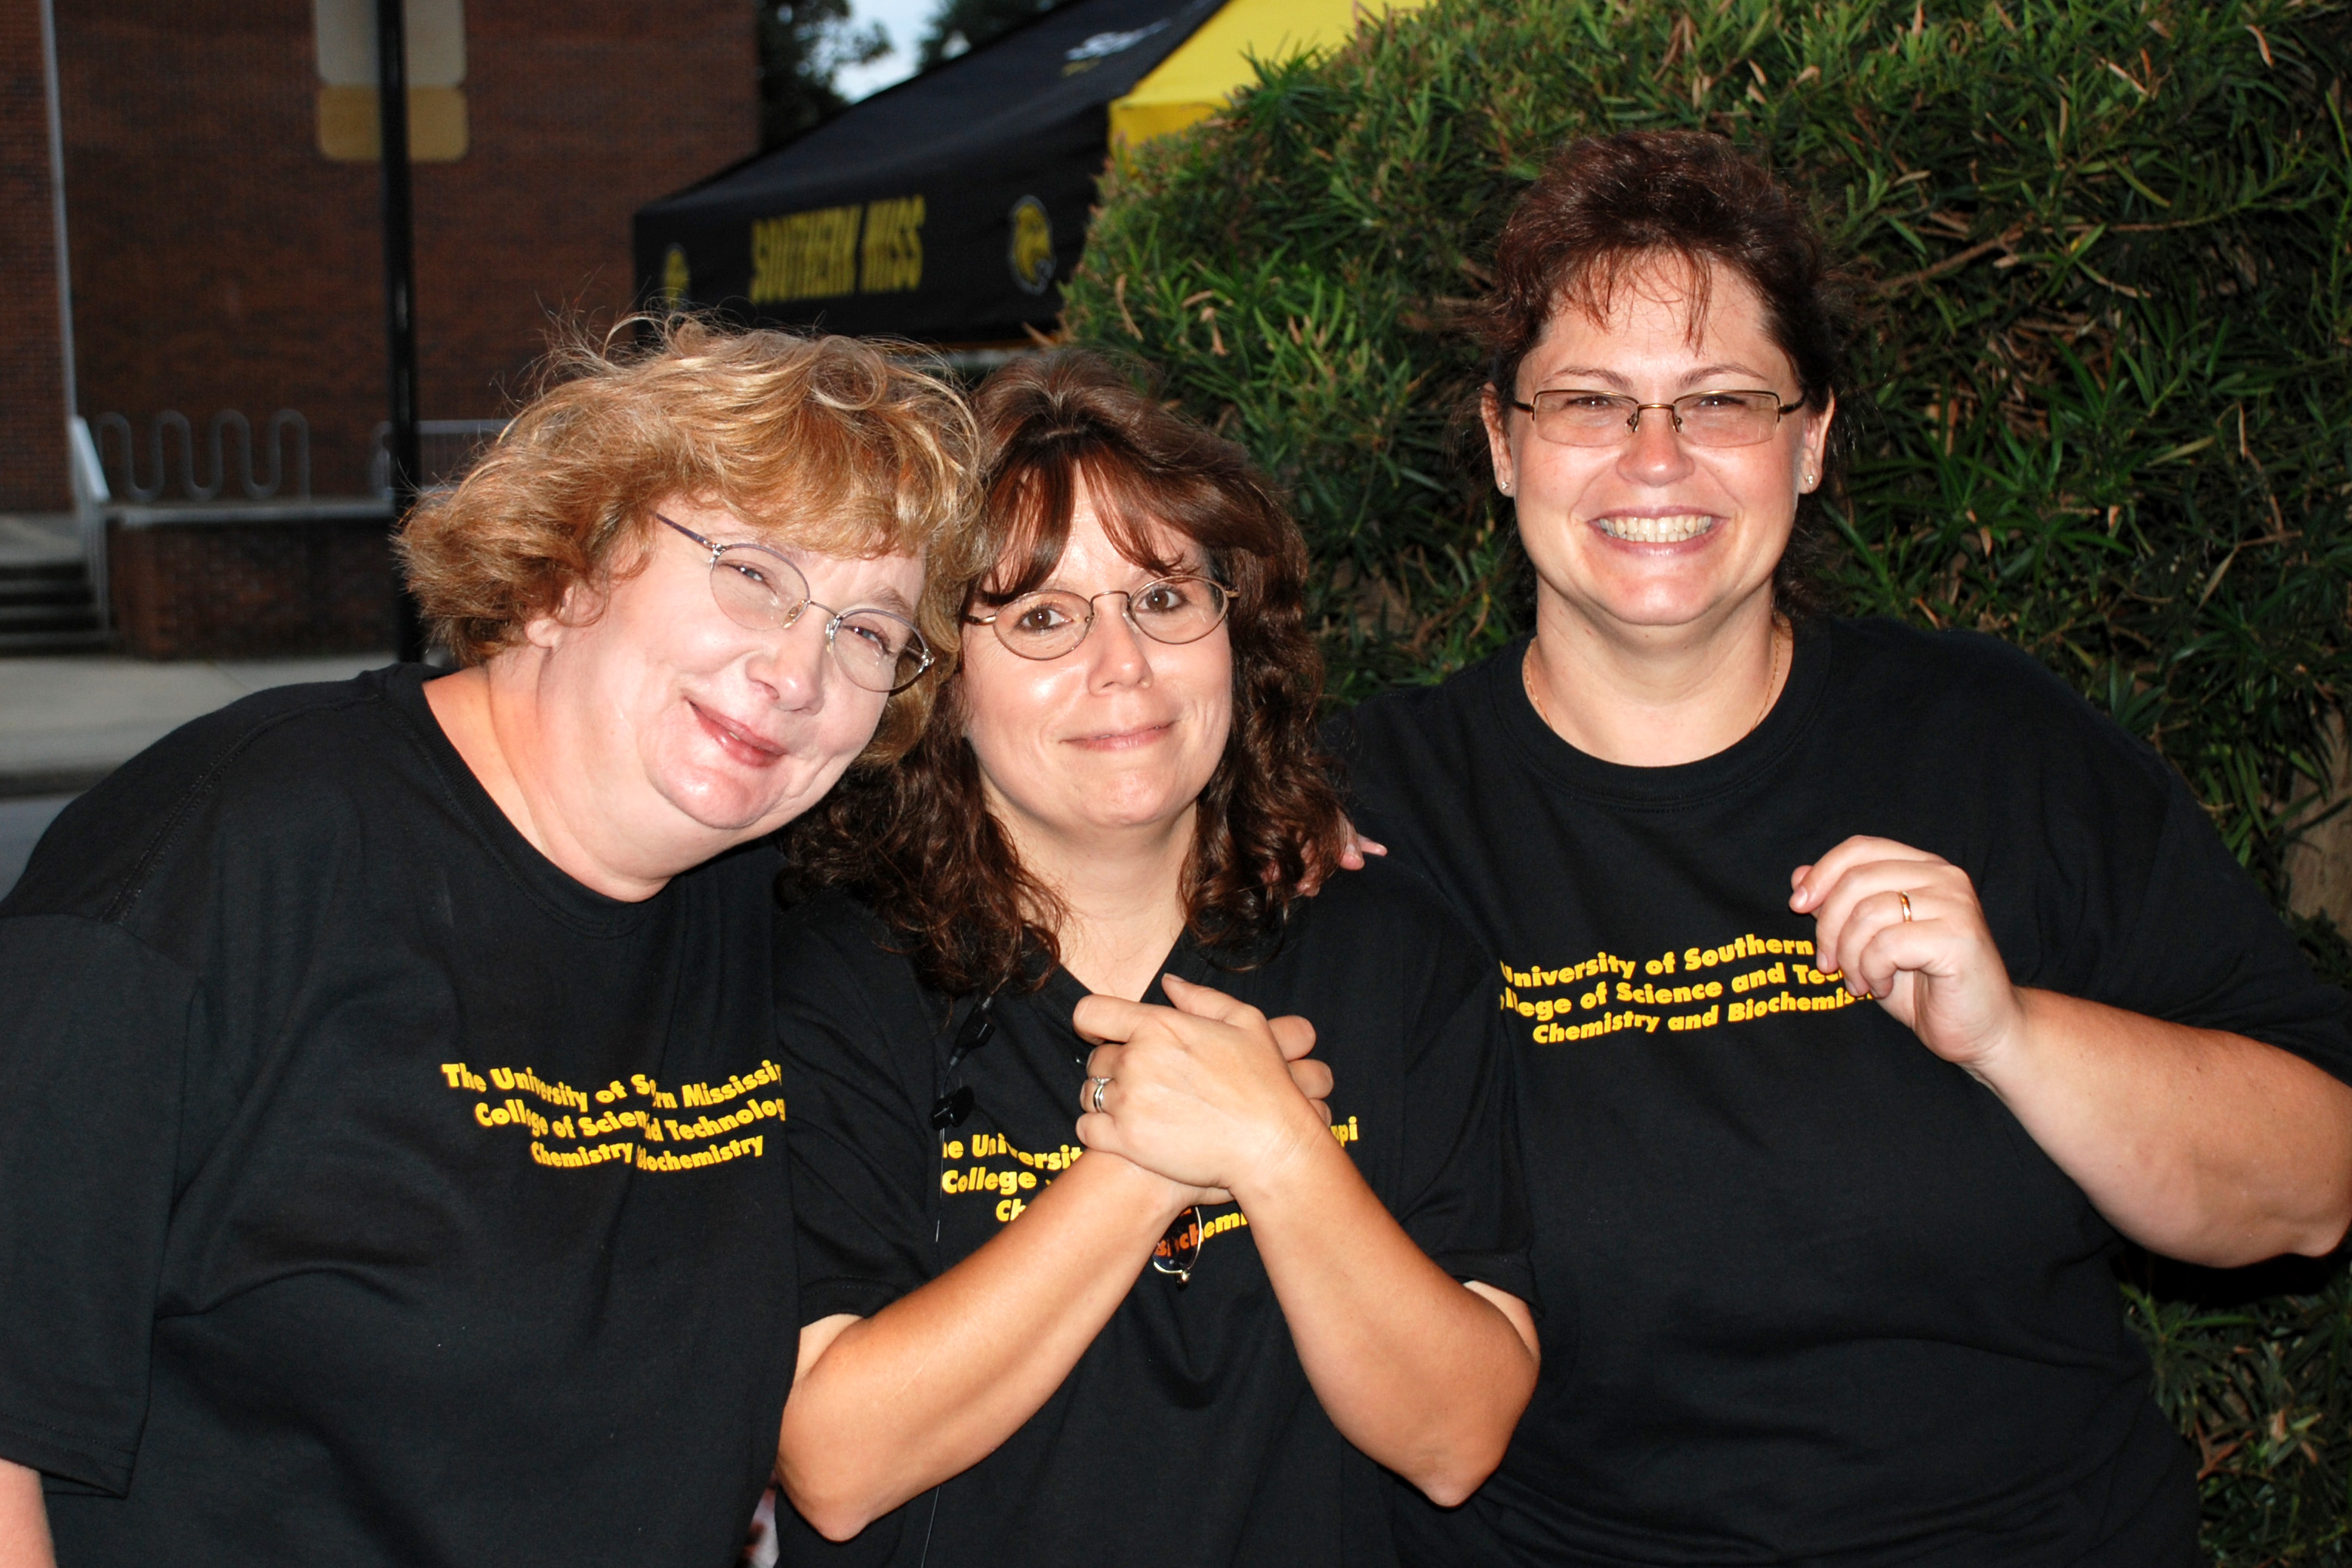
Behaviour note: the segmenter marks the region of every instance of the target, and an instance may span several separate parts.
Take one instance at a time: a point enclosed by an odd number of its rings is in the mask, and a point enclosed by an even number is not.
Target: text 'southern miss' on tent
[[[1250,58],[1274,59],[1343,41],[1364,11],[1391,8],[1349,0],[1076,0],[980,48],[857,104],[793,141],[637,212],[634,253],[642,299],[718,310],[764,323],[966,345],[1024,341],[1026,328],[1048,329],[1060,310],[1059,284],[1076,264],[1108,146],[1175,131],[1211,113],[1253,75]]]
[[[646,299],[680,300],[767,322],[964,343],[1023,340],[1024,324],[1049,325],[1059,308],[1057,281],[1076,264],[1106,146],[1108,107],[1220,8],[1220,0],[1078,0],[978,49],[858,103],[792,142],[639,211],[635,223],[635,262]]]

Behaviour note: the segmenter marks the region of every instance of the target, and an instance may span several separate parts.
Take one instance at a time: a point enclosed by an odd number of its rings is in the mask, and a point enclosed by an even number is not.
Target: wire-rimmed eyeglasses
[[[1184,573],[1158,579],[1134,590],[1112,590],[1088,596],[1066,590],[1042,590],[1021,595],[985,616],[965,614],[967,624],[992,626],[1000,642],[1016,656],[1034,660],[1054,659],[1073,651],[1083,642],[1096,622],[1096,605],[1102,597],[1121,596],[1124,620],[1140,636],[1163,644],[1181,645],[1205,638],[1225,619],[1233,591],[1210,577]]]
[[[1589,389],[1558,389],[1537,392],[1530,401],[1510,400],[1510,406],[1531,415],[1538,437],[1559,445],[1591,447],[1615,446],[1637,435],[1643,413],[1652,409],[1668,412],[1677,435],[1696,447],[1735,447],[1758,444],[1770,437],[1782,416],[1803,406],[1804,403],[1782,404],[1778,394],[1768,390],[1711,390],[1690,393],[1666,403],[1643,403],[1630,395]]]
[[[848,678],[862,689],[887,694],[902,690],[921,676],[935,661],[927,643],[910,621],[892,612],[870,606],[840,610],[814,603],[805,575],[783,554],[765,545],[749,542],[720,544],[656,512],[656,519],[710,552],[709,575],[712,597],[732,622],[751,630],[788,629],[813,605],[829,615],[824,636],[835,659]]]

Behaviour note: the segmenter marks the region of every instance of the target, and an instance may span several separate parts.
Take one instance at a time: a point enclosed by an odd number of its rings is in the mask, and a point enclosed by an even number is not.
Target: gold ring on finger
[[[1906,923],[1912,921],[1914,918],[1912,903],[1906,891],[1897,891],[1897,898],[1900,905],[1901,920]]]

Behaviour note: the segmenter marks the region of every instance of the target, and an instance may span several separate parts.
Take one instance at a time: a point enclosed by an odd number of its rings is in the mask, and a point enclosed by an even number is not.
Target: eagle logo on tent
[[[673,244],[668,247],[664,259],[661,292],[664,302],[671,308],[680,307],[688,302],[691,282],[690,271],[687,257],[681,246]]]
[[[1012,237],[1007,258],[1015,282],[1026,294],[1043,294],[1050,284],[1055,271],[1054,242],[1050,220],[1044,205],[1035,196],[1024,196],[1011,210]]]
[[[1127,31],[1109,31],[1096,33],[1065,52],[1063,76],[1072,76],[1092,68],[1104,58],[1129,48],[1164,29],[1170,25],[1169,18],[1162,18],[1141,28]]]

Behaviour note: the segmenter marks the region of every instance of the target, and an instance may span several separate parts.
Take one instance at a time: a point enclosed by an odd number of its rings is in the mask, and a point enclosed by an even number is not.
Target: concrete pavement
[[[110,653],[0,658],[0,798],[78,791],[179,725],[253,692],[285,684],[341,679],[392,661],[388,653],[274,660],[156,663]]]
[[[0,514],[0,564],[37,565],[70,562],[82,559],[83,550],[79,522],[73,513]]]
[[[58,811],[74,797],[70,795],[59,795],[0,800],[0,898],[13,887],[40,837]]]
[[[76,794],[179,725],[253,692],[286,684],[341,679],[393,661],[389,653],[272,660],[156,663],[110,654],[0,658],[0,895],[13,885],[33,845],[58,809]]]

